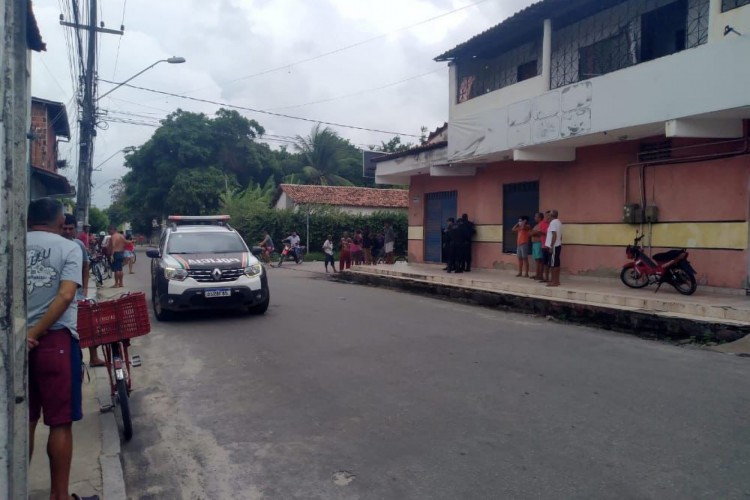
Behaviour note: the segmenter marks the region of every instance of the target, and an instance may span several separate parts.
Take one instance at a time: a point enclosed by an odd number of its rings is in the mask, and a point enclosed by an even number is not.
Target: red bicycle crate
[[[150,330],[150,323],[146,298],[144,292],[131,292],[114,299],[100,302],[88,301],[78,301],[78,330],[81,348],[102,345],[148,334]]]

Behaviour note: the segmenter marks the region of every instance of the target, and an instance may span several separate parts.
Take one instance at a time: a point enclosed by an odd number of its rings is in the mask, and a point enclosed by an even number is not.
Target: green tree
[[[396,136],[387,141],[381,141],[381,144],[378,146],[371,146],[370,149],[374,151],[380,151],[386,153],[396,153],[406,151],[416,146],[412,143],[402,143],[402,140],[400,136]]]
[[[352,158],[347,156],[342,139],[333,130],[318,124],[313,127],[309,136],[305,137],[300,136],[296,137],[295,149],[301,154],[304,164],[301,171],[302,177],[308,184],[350,186],[355,184],[342,175],[352,163]]]
[[[165,207],[168,212],[174,214],[208,215],[217,213],[221,203],[221,195],[231,189],[236,189],[236,183],[234,178],[229,178],[225,173],[214,167],[203,169],[192,169],[179,172],[175,178],[165,200]]]
[[[270,147],[254,141],[265,132],[258,122],[245,118],[235,111],[219,109],[213,118],[201,113],[193,113],[179,110],[169,115],[146,143],[128,152],[125,162],[130,171],[123,177],[124,193],[122,197],[112,202],[115,206],[121,201],[123,211],[117,206],[115,210],[119,217],[127,217],[138,231],[148,231],[152,218],[159,218],[178,207],[183,210],[189,207],[199,207],[202,211],[218,203],[218,195],[214,202],[200,198],[193,200],[180,200],[188,192],[196,194],[195,180],[202,177],[195,173],[182,175],[186,172],[212,168],[226,175],[226,184],[236,188],[235,180],[241,189],[258,182],[263,183],[268,179],[279,180],[283,177]],[[219,177],[212,171],[204,180],[210,183],[205,186],[208,193],[213,191],[213,182]],[[174,188],[178,179],[181,184],[179,188]]]
[[[110,224],[109,219],[105,212],[97,208],[92,206],[89,211],[89,223],[93,232],[98,233],[102,231],[107,231]]]

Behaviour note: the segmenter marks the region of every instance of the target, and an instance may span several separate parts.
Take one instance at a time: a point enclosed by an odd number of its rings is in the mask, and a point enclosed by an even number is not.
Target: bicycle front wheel
[[[98,286],[102,286],[103,284],[103,278],[101,270],[101,267],[99,263],[95,263],[93,267],[92,266],[92,271]]]
[[[129,402],[129,398],[126,380],[124,378],[116,381],[117,392],[117,401],[123,425],[123,429],[125,440],[128,441],[132,438],[133,432],[131,416]]]

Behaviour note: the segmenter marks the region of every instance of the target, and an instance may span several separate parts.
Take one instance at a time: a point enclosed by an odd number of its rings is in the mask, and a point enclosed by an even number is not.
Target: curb
[[[449,284],[429,282],[407,278],[352,272],[338,273],[333,279],[340,282],[361,284],[401,290],[420,295],[424,295],[506,311],[527,313],[567,322],[622,332],[649,339],[670,340],[693,339],[704,342],[710,341],[727,342],[737,340],[750,333],[750,326],[719,322],[715,319],[707,320],[664,314],[626,306],[609,306],[597,304],[588,304],[564,299],[513,293],[504,291],[475,289]]]
[[[100,423],[102,450],[99,458],[102,475],[102,498],[109,500],[126,500],[126,493],[123,469],[120,454],[121,456],[120,432],[114,414],[112,411],[99,414]],[[111,404],[109,377],[104,369],[95,368],[96,380],[96,393],[100,406]]]

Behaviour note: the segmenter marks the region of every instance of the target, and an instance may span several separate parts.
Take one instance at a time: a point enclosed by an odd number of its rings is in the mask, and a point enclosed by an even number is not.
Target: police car
[[[270,295],[266,272],[263,265],[257,258],[262,249],[253,247],[252,253],[238,232],[229,225],[229,215],[212,216],[169,216],[167,228],[162,232],[158,250],[149,250],[146,255],[151,258],[152,300],[155,316],[160,321],[167,321],[181,311],[207,309],[243,308],[253,314],[264,314],[269,306]]]

